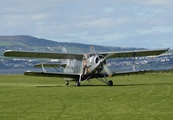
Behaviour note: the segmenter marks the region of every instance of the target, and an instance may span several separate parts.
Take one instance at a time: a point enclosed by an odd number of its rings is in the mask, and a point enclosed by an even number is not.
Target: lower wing
[[[49,72],[40,72],[26,71],[24,74],[24,75],[29,76],[34,76],[49,77],[55,77],[66,78],[70,78],[70,80],[78,80],[80,76],[80,74],[78,73],[65,73]],[[122,76],[127,75],[131,75],[144,74],[148,72],[152,72],[152,70],[141,70],[137,71],[132,71],[116,72],[114,73],[110,76],[107,74],[102,73],[104,74],[102,74],[98,73],[100,74],[96,74],[94,75],[98,77],[95,78],[99,77],[101,78],[106,76],[106,77]],[[93,78],[95,77],[90,77]]]
[[[35,76],[50,77],[54,77],[67,78],[71,78],[71,80],[75,80],[79,79],[80,75],[81,74],[73,73],[64,73],[50,72],[40,72],[26,71],[24,74],[24,75],[29,76]]]
[[[153,70],[140,70],[138,71],[129,71],[117,72],[113,73],[113,76],[118,76],[131,75],[144,74],[148,72],[151,72]]]
[[[110,75],[106,74],[97,74],[97,76],[102,77],[106,76],[107,77],[121,76],[129,75],[133,75],[144,74],[150,72],[152,72],[152,70],[141,70],[137,71],[125,71],[119,72],[115,72]]]

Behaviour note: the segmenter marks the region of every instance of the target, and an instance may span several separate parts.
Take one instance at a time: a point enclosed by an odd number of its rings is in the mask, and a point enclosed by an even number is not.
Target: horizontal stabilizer
[[[66,64],[43,64],[44,67],[54,67],[52,68],[57,67],[64,67],[65,69]],[[42,64],[37,64],[35,65],[34,66],[34,67],[39,68],[43,67],[42,66]]]

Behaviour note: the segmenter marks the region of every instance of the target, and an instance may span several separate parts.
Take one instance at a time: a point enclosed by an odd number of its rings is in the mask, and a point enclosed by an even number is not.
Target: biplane
[[[106,60],[110,58],[121,58],[132,57],[135,59],[136,57],[149,56],[157,56],[169,50],[167,49],[163,49],[143,50],[123,51],[113,52],[106,52],[92,53],[92,52],[84,54],[76,53],[70,53],[64,48],[63,47],[62,52],[53,53],[55,52],[48,52],[28,51],[21,51],[7,50],[4,54],[4,56],[9,57],[30,58],[36,58],[40,59],[40,63],[35,65],[35,67],[40,67],[43,69],[38,72],[39,71],[26,71],[23,75],[30,76],[34,76],[53,77],[57,77],[64,78],[65,81],[66,79],[66,85],[69,85],[69,81],[76,81],[76,86],[80,86],[81,82],[89,80],[95,78],[105,83],[110,86],[113,86],[113,82],[112,80],[108,80],[109,77],[120,75],[138,74],[143,73],[141,74],[148,72],[148,70],[136,70],[119,72],[115,72],[111,71],[107,65]],[[46,58],[47,59],[60,59],[64,60],[62,62],[57,64],[53,63],[43,63],[42,60]],[[47,67],[51,67],[55,69],[57,71],[53,72],[49,72],[44,69]],[[57,68],[62,66],[63,70],[64,71],[59,71]]]

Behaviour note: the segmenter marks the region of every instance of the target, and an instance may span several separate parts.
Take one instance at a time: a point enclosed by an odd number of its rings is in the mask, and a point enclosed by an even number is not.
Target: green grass
[[[102,120],[132,120],[136,119],[149,120],[157,120],[161,119],[170,120],[173,118],[173,72],[167,72],[163,73],[161,72],[159,73],[153,73],[142,75],[134,75],[130,76],[118,77],[111,78],[114,82],[114,86],[110,87],[96,80],[91,81],[91,86],[88,82],[84,82],[80,87],[76,87],[74,82],[70,82],[70,86],[65,86],[65,81],[58,78],[53,78],[31,77],[26,76],[22,75],[0,75],[0,119],[4,120],[15,119],[26,120],[51,119],[67,119],[74,120],[78,119],[80,120],[87,119],[91,120],[95,119]]]

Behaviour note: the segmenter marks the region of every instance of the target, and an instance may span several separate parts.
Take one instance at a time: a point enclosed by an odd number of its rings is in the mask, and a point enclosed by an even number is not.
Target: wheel
[[[113,81],[111,79],[108,83],[109,86],[113,86]]]
[[[80,86],[80,82],[78,81],[76,81],[76,86]]]
[[[69,82],[67,80],[66,83],[67,87],[69,84]]]

